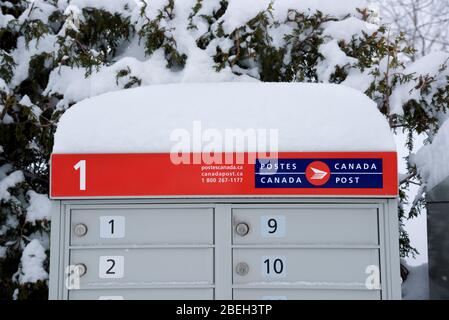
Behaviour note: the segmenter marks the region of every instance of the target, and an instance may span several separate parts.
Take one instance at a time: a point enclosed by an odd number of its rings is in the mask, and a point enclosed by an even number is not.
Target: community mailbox
[[[51,159],[51,196],[53,201],[50,278],[50,299],[400,299],[400,284],[397,197],[397,163],[395,147],[388,125],[371,100],[354,90],[337,85],[289,84],[224,83],[152,86],[105,94],[77,103],[63,115],[56,134],[54,152]]]

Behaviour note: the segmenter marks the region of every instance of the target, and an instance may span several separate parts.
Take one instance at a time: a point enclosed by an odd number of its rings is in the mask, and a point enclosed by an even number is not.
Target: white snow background
[[[104,93],[119,90],[127,79],[116,80],[117,71],[129,67],[133,74],[140,78],[143,86],[183,82],[254,82],[251,71],[247,71],[247,75],[237,76],[229,66],[217,73],[213,68],[212,51],[217,44],[214,39],[205,51],[198,48],[194,40],[208,28],[200,19],[195,20],[198,30],[187,30],[181,26],[187,25],[190,11],[194,4],[194,0],[176,1],[177,16],[170,25],[178,42],[178,49],[188,55],[185,68],[179,72],[173,72],[166,68],[163,50],[158,50],[149,57],[145,56],[145,50],[136,38],[121,51],[115,63],[103,67],[86,78],[84,68],[58,67],[51,73],[49,83],[43,94],[60,94],[65,96],[58,107],[62,109],[67,108],[69,104]],[[275,0],[274,5],[275,19],[283,21],[289,7],[312,12],[318,9],[325,13],[340,17],[345,16],[348,12],[355,14],[337,22],[329,22],[325,31],[330,40],[318,48],[325,59],[318,69],[319,81],[327,82],[333,66],[355,63],[338,48],[337,41],[346,40],[349,35],[374,32],[378,26],[356,18],[356,8],[366,6],[366,0],[306,0],[302,1],[288,0]],[[430,188],[449,172],[449,162],[447,158],[449,151],[449,123],[445,123],[432,145],[418,150],[423,144],[421,136],[415,144],[415,162]],[[62,32],[69,28],[76,29],[82,8],[89,7],[103,8],[129,16],[132,21],[137,21],[141,8],[141,2],[133,0],[100,1],[96,0],[72,0],[68,6],[66,0],[56,2],[69,16]],[[23,38],[19,39],[17,48],[12,55],[16,64],[14,77],[9,85],[14,88],[27,78],[31,56],[44,52],[54,52],[58,51],[54,35],[45,35],[38,42],[32,40],[27,49]],[[223,19],[225,31],[233,30],[269,6],[270,0],[229,0],[229,7]],[[421,254],[414,259],[406,259],[410,267],[427,263],[426,213],[405,223],[413,244]],[[32,240],[27,247],[23,257],[22,278],[32,282],[48,276],[38,267],[43,251]],[[432,74],[437,72],[442,63],[448,59],[449,54],[437,52],[410,65],[407,71]],[[27,220],[31,222],[41,219],[49,219],[49,202],[46,196],[30,192],[30,204],[27,211]],[[405,297],[425,298],[424,265],[413,270],[409,283],[413,290],[404,289]],[[10,168],[0,167],[0,199],[9,199],[8,189],[23,181],[23,174],[19,171],[7,174]],[[372,80],[369,68],[362,73],[353,68],[343,85],[365,92]],[[393,91],[392,104],[394,112],[401,114],[401,104],[418,92],[409,85],[405,85]],[[55,151],[62,152],[80,147],[78,142],[65,137],[74,132],[69,128],[66,134],[58,130],[61,143],[55,145]],[[47,21],[50,9],[44,1],[35,0],[42,10],[26,11],[22,16]],[[399,155],[399,167],[401,173],[405,172],[405,162],[400,158],[410,155],[405,146],[405,136],[399,132],[395,138]],[[166,0],[153,0],[145,12],[147,16],[154,17],[162,6],[166,4]],[[274,43],[282,43],[284,34],[291,32],[283,27],[271,30]],[[198,16],[218,6],[219,0],[206,0]],[[89,141],[91,148],[107,147],[102,140],[100,145],[89,136],[84,141]],[[0,26],[11,20],[10,16],[0,15]],[[411,186],[410,202],[419,191],[417,187]],[[127,129],[134,128],[132,119],[125,117]],[[158,141],[152,146],[154,150],[167,148]],[[314,148],[305,141],[303,145],[294,146],[316,150],[321,146]],[[125,151],[130,152],[139,148],[137,144],[130,144]],[[368,135],[365,131],[355,146],[361,147],[361,143]],[[32,106],[31,100],[24,97],[21,104]],[[233,44],[229,42],[219,44],[225,49]],[[447,120],[447,115],[441,114],[440,124]],[[335,147],[344,148],[345,138]],[[84,112],[68,109],[67,114]],[[47,248],[46,240],[41,240],[42,247]],[[0,87],[8,87],[0,78]],[[377,148],[391,147],[390,142]],[[101,132],[91,128],[90,134]],[[31,263],[27,255],[36,257]],[[435,81],[444,81],[445,74]],[[6,123],[11,120],[6,116],[2,121]],[[110,98],[96,97],[97,101]],[[321,108],[322,116],[326,116],[325,110]],[[0,246],[0,257],[4,250]],[[11,225],[17,222],[8,220]],[[176,96],[169,94],[175,101]],[[365,118],[362,123],[368,125]],[[101,126],[107,121],[100,121]],[[146,148],[149,141],[144,141]],[[145,115],[151,118],[154,114]],[[239,121],[246,122],[243,117]],[[217,124],[212,121],[211,126]]]

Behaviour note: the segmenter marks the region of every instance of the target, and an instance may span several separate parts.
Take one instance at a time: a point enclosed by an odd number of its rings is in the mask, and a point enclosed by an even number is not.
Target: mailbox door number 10
[[[262,258],[262,274],[264,277],[271,278],[285,277],[286,275],[286,257],[272,256],[265,256],[263,257]]]

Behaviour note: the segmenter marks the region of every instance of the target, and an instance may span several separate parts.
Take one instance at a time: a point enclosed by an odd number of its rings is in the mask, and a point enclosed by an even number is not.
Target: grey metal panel
[[[379,241],[380,245],[379,250],[379,262],[381,282],[382,296],[383,300],[384,299],[389,296],[389,287],[390,283],[389,270],[386,263],[387,259],[388,251],[385,247],[389,240],[389,235],[385,227],[386,222],[387,224],[388,218],[388,207],[384,204],[379,207]],[[399,259],[399,252],[398,257]]]
[[[294,289],[287,288],[269,289],[233,289],[233,299],[236,300],[380,300],[381,298],[380,290],[362,290],[340,289]]]
[[[379,244],[378,233],[378,221],[377,208],[359,208],[346,205],[336,205],[332,208],[309,207],[287,208],[289,207],[263,208],[233,209],[233,221],[234,227],[233,238],[235,244],[260,244],[264,243],[277,244],[327,244],[338,245],[345,244],[374,245]],[[240,236],[235,232],[236,225],[243,222],[249,225],[248,235]],[[276,229],[268,226],[266,221],[272,222]]]
[[[382,298],[389,300],[401,300],[402,291],[401,290],[400,263],[399,234],[398,202],[397,199],[389,199],[387,203],[383,205],[383,213],[384,219],[382,227],[385,237],[385,242],[382,243],[381,250],[381,272],[383,291]]]
[[[63,205],[63,211],[60,213],[63,214],[62,224],[64,229],[62,240],[63,245],[63,249],[61,255],[60,261],[62,265],[60,271],[61,269],[61,276],[60,274],[61,282],[61,298],[67,301],[68,297],[67,283],[69,279],[70,267],[70,252],[69,248],[70,240],[70,212],[71,210],[69,205]]]
[[[429,246],[428,250],[429,254],[429,269],[430,299],[449,299],[449,217],[449,203],[428,203],[428,238]]]
[[[61,208],[60,201],[52,201],[51,213],[51,217],[52,225],[50,239],[50,255],[49,278],[49,300],[55,300],[59,299],[59,288],[62,286],[59,282],[59,277],[62,271],[60,268],[60,253],[62,250],[61,243],[61,232],[64,232],[64,229],[61,224]]]
[[[118,244],[122,245],[155,244],[213,244],[213,209],[203,208],[172,208],[168,205],[166,209],[160,208],[153,208],[135,209],[131,206],[123,209],[111,208],[103,208],[99,206],[95,209],[88,209],[82,210],[76,209],[71,211],[71,245],[105,245]],[[124,227],[123,234],[116,238],[108,238],[101,235],[100,230],[101,227],[106,228],[103,217],[120,217]],[[74,226],[80,223],[85,224],[88,229],[87,234],[80,237],[75,235],[73,231]],[[115,221],[116,234],[119,222]],[[99,225],[101,220],[103,221],[102,226]]]
[[[181,249],[89,249],[71,250],[70,264],[74,265],[82,263],[87,267],[87,273],[80,278],[80,288],[100,286],[104,285],[109,287],[120,286],[144,286],[160,284],[184,284],[209,285],[213,283],[213,248],[208,248],[199,249],[195,248],[185,248]],[[104,263],[103,268],[101,262],[106,259],[100,257],[122,257],[123,263],[119,260],[113,258],[116,262],[116,266],[113,270],[119,277],[122,272],[123,277],[100,278],[114,263]]]
[[[182,288],[158,288],[156,289],[104,289],[82,290],[71,290],[69,293],[69,299],[72,300],[212,300],[214,297],[214,289]]]
[[[427,192],[426,193],[426,198],[427,202],[449,202],[449,177],[446,178],[446,179],[441,182],[435,187],[431,190]]]
[[[242,197],[237,199],[226,197],[204,198],[151,198],[107,199],[103,198],[91,199],[65,199],[60,201],[64,205],[70,205],[72,209],[81,209],[89,206],[106,205],[123,206],[127,207],[131,204],[137,206],[141,206],[156,205],[160,204],[164,206],[168,204],[175,206],[192,205],[209,207],[213,204],[224,203],[232,204],[234,208],[241,205],[253,204],[265,205],[274,204],[287,204],[291,205],[300,204],[316,204],[321,205],[326,204],[330,205],[337,204],[352,204],[365,206],[368,205],[376,205],[389,202],[383,197],[374,198],[358,197],[339,197],[331,198],[323,196],[321,197],[276,197],[272,196],[270,197]]]
[[[286,284],[307,285],[312,287],[317,286],[345,286],[364,287],[367,277],[366,270],[368,266],[378,266],[379,262],[379,253],[377,249],[262,249],[233,249],[233,256],[234,273],[233,280],[234,284]],[[284,272],[278,276],[273,272],[274,266],[272,265],[277,258],[283,261]],[[249,273],[243,276],[236,273],[237,264],[245,262],[249,267]],[[265,273],[267,265],[265,262],[267,258],[270,258],[271,276],[267,276]]]
[[[449,176],[434,188],[426,193],[427,209],[427,223],[428,243],[429,265],[429,293],[430,299],[438,300],[442,299],[446,300],[449,299]]]
[[[215,299],[222,300],[228,300],[232,299],[232,242],[231,237],[232,239],[231,207],[229,204],[218,204],[215,208],[215,249],[214,253],[215,261],[214,268],[215,266]]]
[[[164,282],[153,282],[142,281],[138,282],[131,282],[121,279],[102,279],[96,283],[92,281],[88,286],[90,290],[82,290],[77,292],[91,291],[106,288],[123,292],[130,290],[181,290],[202,287],[207,291],[215,290],[214,298],[230,298],[234,289],[234,299],[236,290],[262,290],[258,288],[277,288],[285,292],[305,290],[304,283],[291,282],[287,285],[282,284],[282,279],[264,282],[232,284],[232,275],[236,260],[232,261],[232,250],[263,250],[266,256],[267,252],[289,250],[298,251],[321,250],[329,250],[333,252],[337,250],[349,251],[358,250],[379,252],[374,260],[380,261],[382,280],[382,299],[394,299],[400,296],[399,272],[395,273],[399,268],[396,201],[383,199],[341,198],[285,198],[275,197],[247,198],[213,198],[165,199],[107,199],[67,200],[61,201],[61,209],[58,214],[60,219],[59,242],[59,252],[55,255],[52,248],[51,263],[59,266],[57,289],[50,287],[52,296],[61,299],[69,299],[69,291],[64,288],[64,268],[69,262],[69,253],[82,252],[99,252],[103,255],[134,251],[177,250],[184,252],[191,250],[207,250],[209,254],[210,277],[207,282],[202,280],[190,282],[172,280]],[[357,209],[379,210],[379,245],[340,244],[285,244],[274,241],[263,243],[242,243],[232,245],[231,209],[266,208],[293,208],[302,207],[336,208],[345,207]],[[119,210],[162,209],[167,207],[178,209],[188,209],[203,208],[215,211],[215,223],[210,227],[215,233],[214,244],[176,243],[169,244],[163,243],[138,244],[118,243],[75,245],[70,246],[70,235],[72,227],[69,220],[71,210],[93,210],[113,208]],[[354,288],[363,284],[364,280],[353,283],[335,281],[322,284],[320,288],[310,289],[310,281],[306,291],[321,292],[320,296],[325,297],[325,292],[331,290],[325,286],[332,286],[332,292],[365,292]],[[323,266],[319,259],[315,264],[306,263],[306,267],[311,265],[321,273],[327,269],[350,269],[355,264],[347,261],[348,266],[344,263],[332,261],[331,266]],[[148,254],[133,261],[148,262]],[[175,259],[178,265],[189,268],[185,263]],[[125,258],[125,277],[127,274],[127,260]],[[345,260],[344,255],[340,255],[340,260]],[[60,261],[59,265],[52,260]],[[330,274],[335,278],[332,270]],[[95,274],[98,278],[98,269]],[[95,257],[88,259],[94,261]]]

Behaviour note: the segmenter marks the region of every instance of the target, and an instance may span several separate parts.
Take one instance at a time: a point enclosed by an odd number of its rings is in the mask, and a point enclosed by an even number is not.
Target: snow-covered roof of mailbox
[[[169,152],[174,143],[169,138],[174,129],[185,129],[192,133],[192,126],[195,121],[199,121],[203,130],[216,129],[223,133],[225,129],[279,129],[279,152],[334,151],[395,151],[396,147],[387,122],[372,100],[358,91],[340,85],[288,83],[204,83],[202,84],[182,84],[156,85],[107,93],[81,101],[67,110],[60,120],[55,137],[54,153],[138,153]],[[226,150],[224,146],[221,152],[250,152],[258,150]],[[200,152],[197,146],[191,146],[189,152]]]

